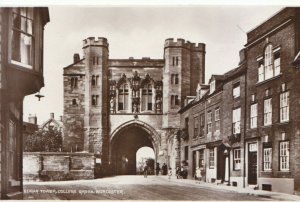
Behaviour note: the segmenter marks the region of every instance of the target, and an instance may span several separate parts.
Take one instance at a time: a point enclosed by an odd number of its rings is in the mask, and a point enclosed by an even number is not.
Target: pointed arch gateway
[[[154,152],[155,156],[155,160],[156,162],[158,150],[160,142],[160,137],[156,130],[146,123],[138,120],[134,120],[125,123],[119,126],[118,128],[114,130],[110,137],[110,163],[114,174],[119,175],[134,175],[137,173],[136,166],[136,154],[139,149],[146,146],[152,148]]]

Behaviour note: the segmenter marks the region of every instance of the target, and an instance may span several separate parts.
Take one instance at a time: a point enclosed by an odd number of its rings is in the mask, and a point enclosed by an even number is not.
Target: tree
[[[24,142],[24,151],[27,152],[44,152],[42,151],[51,152],[57,152],[61,151],[62,145],[62,135],[61,131],[56,128],[53,128],[49,127],[48,130],[39,130],[32,134],[27,136]]]

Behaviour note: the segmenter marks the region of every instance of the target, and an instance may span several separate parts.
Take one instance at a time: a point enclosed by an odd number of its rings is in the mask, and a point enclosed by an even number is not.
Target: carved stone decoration
[[[113,114],[116,112],[115,103],[115,98],[113,97],[111,97],[110,102],[110,113]]]
[[[161,97],[157,96],[156,101],[155,105],[156,103],[156,113],[161,113],[162,109],[162,102]]]
[[[140,93],[139,92],[141,84],[141,79],[138,74],[137,71],[135,71],[133,76],[131,80],[132,90],[132,97],[135,98],[140,97]]]

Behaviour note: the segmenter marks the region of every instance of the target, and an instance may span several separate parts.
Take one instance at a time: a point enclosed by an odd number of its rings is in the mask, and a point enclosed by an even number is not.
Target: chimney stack
[[[37,119],[36,115],[33,115],[29,114],[28,121],[30,123],[37,125]]]
[[[73,57],[73,63],[77,63],[80,59],[80,55],[77,53],[75,53]]]
[[[54,119],[54,113],[50,113],[50,118],[53,119]]]

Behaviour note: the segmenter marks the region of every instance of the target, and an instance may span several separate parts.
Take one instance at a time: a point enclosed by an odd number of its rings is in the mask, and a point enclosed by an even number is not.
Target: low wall
[[[67,180],[90,179],[95,179],[94,167],[95,169],[95,159],[94,154],[86,153],[49,152],[23,152],[23,181],[52,181]]]

